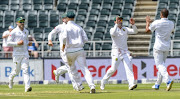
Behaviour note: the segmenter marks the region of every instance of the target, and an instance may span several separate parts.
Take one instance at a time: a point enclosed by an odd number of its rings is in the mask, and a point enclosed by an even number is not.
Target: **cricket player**
[[[83,47],[84,45],[88,40],[87,36],[84,30],[78,25],[74,22],[74,18],[75,16],[74,12],[70,11],[68,11],[67,14],[67,19],[68,21],[64,32],[63,33],[63,49],[62,49],[65,53],[67,57],[67,61],[68,67],[69,68],[68,73],[70,73],[74,74],[75,70],[73,70],[73,68],[76,60],[80,67],[82,72],[83,73],[86,80],[90,88],[90,93],[95,93],[95,85],[94,85],[92,77],[90,71],[89,71],[86,63],[85,54]],[[73,75],[74,80],[77,81],[76,76]]]
[[[57,26],[49,33],[48,38],[48,44],[49,46],[53,46],[52,39],[52,37],[53,35],[58,33],[59,34],[60,48],[60,54],[62,59],[65,63],[66,65],[69,65],[67,64],[66,63],[67,63],[67,59],[65,54],[62,50],[63,46],[62,48],[63,44],[62,38],[62,34],[64,31],[65,26],[67,23],[66,14],[63,14],[62,17],[63,24],[61,24]],[[70,75],[70,79],[73,79],[72,77],[74,74],[76,77],[77,80],[78,78],[78,82],[76,82],[73,80],[72,80],[73,88],[78,91],[80,91],[84,89],[83,85],[82,84],[81,78],[78,76],[78,70],[77,72],[76,68],[77,67],[73,66],[74,71],[76,71],[73,75],[72,74],[68,74]],[[59,81],[59,76],[63,74],[68,72],[68,70],[67,66],[66,66],[64,65],[62,66],[61,66],[56,70],[53,71],[53,72],[55,76],[55,80],[57,84]]]
[[[100,89],[104,91],[105,85],[109,79],[114,73],[118,67],[121,61],[122,62],[123,62],[125,68],[127,79],[129,83],[129,90],[132,90],[136,88],[137,86],[137,84],[135,82],[133,73],[132,68],[132,56],[131,56],[129,51],[128,50],[127,42],[128,34],[134,34],[138,33],[137,27],[133,24],[135,24],[135,22],[133,18],[130,19],[130,23],[132,24],[132,29],[127,27],[122,27],[123,19],[121,16],[118,16],[114,18],[114,23],[115,23],[114,27],[110,29],[110,33],[112,40],[112,49],[111,54],[112,60],[111,67],[107,72],[101,81],[101,84]]]
[[[167,9],[162,9],[160,15],[161,19],[160,20],[156,20],[150,25],[151,20],[149,15],[146,18],[146,32],[150,32],[150,31],[154,32],[155,30],[155,41],[153,50],[153,54],[156,66],[157,66],[158,71],[158,75],[157,80],[155,84],[152,88],[156,88],[154,89],[158,90],[162,82],[163,77],[167,85],[167,89],[165,90],[169,91],[171,89],[173,82],[168,76],[168,73],[165,66],[165,61],[168,55],[170,47],[171,38],[171,34],[174,28],[174,23],[167,18],[169,13]]]
[[[7,46],[7,39],[10,34],[10,32],[15,28],[13,26],[9,26],[8,30],[4,32],[2,36],[3,40],[3,49],[5,53],[5,58],[8,58],[9,53],[10,55],[11,56],[12,56],[11,52],[10,54],[9,51],[13,51],[13,47],[9,46]]]
[[[11,32],[8,38],[7,42],[8,46],[13,46],[13,62],[15,66],[14,68],[16,68],[10,73],[9,78],[9,88],[12,89],[13,87],[13,80],[16,75],[18,75],[21,69],[22,68],[24,76],[25,90],[25,92],[28,92],[32,90],[32,87],[30,87],[30,78],[28,73],[29,61],[28,47],[28,43],[29,45],[32,43],[29,43],[28,38],[29,31],[28,30],[24,28],[24,24],[25,20],[23,17],[20,17],[16,19],[16,21],[17,27],[12,31]]]

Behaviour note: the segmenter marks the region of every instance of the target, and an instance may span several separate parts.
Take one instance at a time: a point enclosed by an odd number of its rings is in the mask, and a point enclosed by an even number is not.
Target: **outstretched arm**
[[[57,28],[59,27],[55,27],[55,29],[54,29],[49,33],[48,38],[48,44],[49,46],[53,46],[52,40],[52,36],[57,33],[58,33],[58,32]]]

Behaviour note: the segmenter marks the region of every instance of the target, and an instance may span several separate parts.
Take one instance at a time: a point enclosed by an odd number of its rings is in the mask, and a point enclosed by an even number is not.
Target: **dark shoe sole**
[[[169,86],[170,87],[166,89],[166,91],[170,91],[171,87],[172,89],[172,83],[173,85],[174,81],[172,81]]]
[[[137,88],[137,84],[133,86],[130,90],[135,90],[133,89]]]
[[[95,89],[91,89],[90,93],[96,93]]]
[[[27,93],[28,92],[32,91],[32,87],[30,87],[27,89]]]
[[[159,88],[154,88],[155,90],[159,90]]]

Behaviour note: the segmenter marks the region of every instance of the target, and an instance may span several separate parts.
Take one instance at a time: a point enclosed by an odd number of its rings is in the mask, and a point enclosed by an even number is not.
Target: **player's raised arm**
[[[148,34],[151,30],[149,28],[150,24],[152,21],[150,18],[150,16],[146,16],[146,31]]]
[[[132,23],[132,29],[127,27],[128,34],[137,34],[138,32],[138,30],[136,26],[135,25],[135,21],[132,17],[129,22],[130,22],[131,25]]]
[[[120,16],[118,16],[114,18],[114,22],[115,24],[113,28],[111,28],[110,33],[112,36],[116,36],[117,34],[116,29],[117,31],[118,26],[119,28],[123,28],[122,27],[123,18]]]

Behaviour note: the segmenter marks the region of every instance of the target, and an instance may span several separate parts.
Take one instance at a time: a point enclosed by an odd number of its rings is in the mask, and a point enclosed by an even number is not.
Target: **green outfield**
[[[7,85],[0,85],[0,99],[180,99],[180,83],[174,83],[173,86],[172,90],[168,92],[164,90],[166,89],[165,84],[162,84],[160,88],[160,90],[155,90],[151,89],[152,84],[139,84],[137,89],[136,89],[132,91],[126,90],[128,89],[127,84],[108,84],[106,85],[106,89],[103,91],[100,90],[99,85],[96,85],[96,93],[94,94],[90,94],[89,92],[89,88],[85,83],[85,89],[81,91],[78,92],[72,89],[72,86],[67,84],[59,85],[32,85],[33,90],[32,91],[32,92],[25,93],[24,90],[24,85],[15,85],[13,89],[9,89]]]

